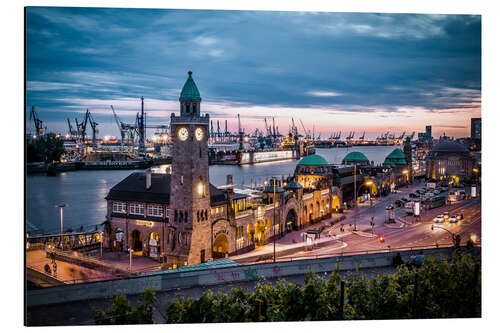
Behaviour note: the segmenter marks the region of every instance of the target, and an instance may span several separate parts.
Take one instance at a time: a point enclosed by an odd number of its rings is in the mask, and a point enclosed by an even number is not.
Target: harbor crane
[[[414,134],[415,136],[415,131],[414,131],[410,134],[412,135],[406,136],[410,138],[410,140],[413,140]]]
[[[69,132],[70,137],[72,138],[76,137],[78,133],[74,130],[72,126],[69,118],[67,118],[67,120]]]
[[[405,131],[401,134],[402,135],[398,137],[398,140],[402,140],[404,137],[406,133],[406,131]]]
[[[239,150],[243,150],[243,137],[244,133],[241,127],[240,116],[240,114],[238,114],[238,126],[239,144]]]
[[[145,153],[145,142],[146,130],[145,121],[146,123],[144,108],[144,98],[145,97],[141,96],[141,111],[140,116],[138,112],[137,115],[136,119],[137,125],[137,131],[139,138],[139,152],[144,153]]]
[[[96,136],[99,132],[97,128],[98,123],[94,120],[89,110],[87,108],[86,117],[86,121],[85,121],[87,124],[87,119],[92,129],[92,143],[93,147],[96,147],[97,145],[96,140]]]
[[[127,134],[128,130],[126,124],[125,124],[122,122],[121,122],[116,113],[113,106],[111,104],[111,107],[114,117],[115,120],[120,132],[121,138],[120,150],[123,150],[124,143],[126,134]]]
[[[354,136],[355,132],[350,132],[348,136],[347,135],[346,140],[350,140],[354,138]]]
[[[75,122],[77,130],[77,135],[80,136],[81,136],[81,144],[84,144],[85,142],[86,133],[87,123],[87,117],[85,116],[83,121],[80,123],[77,118],[75,118]]]
[[[304,131],[305,136],[306,138],[310,138],[310,134],[306,129],[301,119],[299,119],[299,120]]]
[[[35,108],[36,107],[32,106],[30,114],[30,120],[33,120],[36,131],[36,135],[43,135],[44,132],[46,128],[43,127],[43,122],[38,116],[35,110]]]
[[[358,139],[363,140],[365,139],[365,131],[364,131],[362,136]]]

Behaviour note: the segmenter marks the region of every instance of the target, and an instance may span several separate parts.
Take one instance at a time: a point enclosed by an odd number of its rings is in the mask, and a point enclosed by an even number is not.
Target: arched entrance
[[[255,232],[254,239],[256,246],[262,246],[264,245],[265,235],[265,228],[264,221],[262,220],[260,220],[256,223],[255,228]]]
[[[298,222],[297,215],[294,209],[290,209],[287,214],[286,219],[286,229],[287,233],[289,232],[298,230]]]
[[[340,199],[338,195],[334,195],[332,199],[332,208],[333,212],[338,213],[339,213],[340,207]]]
[[[130,245],[130,246],[133,250],[134,251],[142,251],[142,236],[141,232],[137,230],[133,230],[131,234]]]
[[[225,234],[221,234],[216,237],[216,238],[213,245],[213,257],[215,260],[218,259],[225,258],[225,254],[228,253],[228,242],[227,238]]]
[[[157,258],[159,256],[160,250],[160,238],[158,234],[159,233],[153,232],[150,235],[148,244],[149,248],[149,256],[153,258]]]

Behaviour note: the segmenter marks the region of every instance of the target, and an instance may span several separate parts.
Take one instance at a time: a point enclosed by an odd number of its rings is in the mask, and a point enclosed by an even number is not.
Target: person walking
[[[53,265],[53,272],[55,277],[57,277],[57,264],[54,260]]]

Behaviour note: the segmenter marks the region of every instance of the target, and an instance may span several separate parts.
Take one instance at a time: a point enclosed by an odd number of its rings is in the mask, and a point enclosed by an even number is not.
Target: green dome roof
[[[328,162],[322,157],[319,155],[312,154],[314,155],[309,155],[303,158],[299,161],[298,165],[303,166],[328,166]]]
[[[399,148],[395,148],[386,158],[387,159],[406,159],[406,157],[403,152]]]
[[[301,185],[294,180],[293,180],[287,184],[284,188],[287,189],[298,189],[302,188],[302,185]]]
[[[183,87],[180,97],[180,100],[183,99],[201,100],[200,94],[198,89],[193,79],[192,78],[192,73],[190,70],[188,73],[189,76]]]
[[[349,153],[344,157],[343,161],[368,161],[367,157],[363,154],[364,153],[354,151]]]

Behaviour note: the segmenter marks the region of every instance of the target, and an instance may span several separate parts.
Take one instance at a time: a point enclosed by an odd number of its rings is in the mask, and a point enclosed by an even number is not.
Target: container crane
[[[365,132],[364,130],[363,135],[358,139],[360,140],[364,140],[365,138]]]
[[[76,137],[78,133],[74,130],[72,126],[69,118],[67,118],[67,120],[69,132],[70,137],[72,138]]]
[[[83,121],[80,123],[77,118],[75,118],[75,122],[77,130],[77,133],[80,137],[81,135],[81,144],[85,144],[86,131],[87,125],[87,117],[85,116]],[[88,110],[87,111],[88,113]]]
[[[120,132],[121,138],[120,150],[123,150],[124,143],[127,132],[126,124],[122,123],[118,117],[115,111],[113,106],[111,104],[111,107],[114,117],[115,120]]]
[[[36,107],[32,106],[30,114],[30,120],[33,120],[36,131],[36,135],[43,135],[44,132],[46,128],[43,127],[43,121],[40,119],[39,118],[35,110],[35,108]]]
[[[88,120],[92,129],[92,143],[93,147],[95,147],[97,146],[96,141],[96,136],[99,132],[97,128],[98,123],[94,120],[89,110],[87,108],[86,117],[86,123],[88,118]]]
[[[240,116],[240,114],[238,114],[238,126],[239,144],[239,150],[243,150],[243,137],[244,133],[241,127]]]

